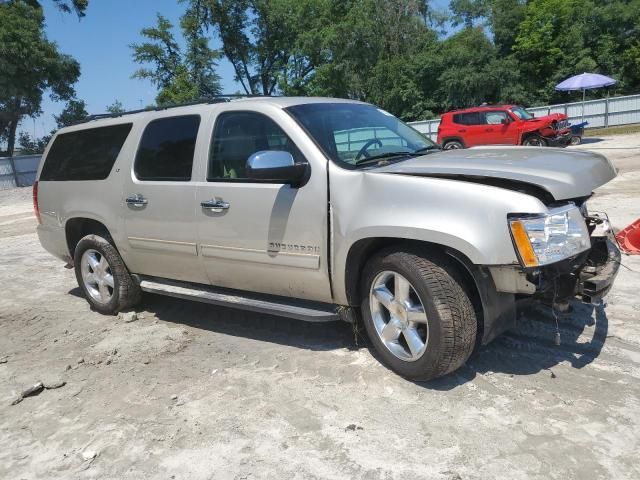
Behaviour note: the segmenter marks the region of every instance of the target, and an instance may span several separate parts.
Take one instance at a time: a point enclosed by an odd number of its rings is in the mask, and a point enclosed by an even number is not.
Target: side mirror
[[[510,123],[510,119],[508,118],[504,118],[501,120],[501,124],[504,125],[508,125]]]
[[[534,118],[535,118],[535,113],[530,113],[531,117]]]
[[[246,174],[247,178],[260,181],[281,183],[285,183],[295,187],[299,187],[306,183],[308,172],[308,163],[295,163],[293,156],[287,151],[260,151],[251,155],[247,161],[246,166]]]

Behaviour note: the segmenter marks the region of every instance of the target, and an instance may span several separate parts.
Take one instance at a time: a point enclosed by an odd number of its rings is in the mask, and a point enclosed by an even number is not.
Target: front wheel
[[[455,140],[451,140],[444,143],[443,148],[444,150],[463,149],[464,145],[459,141]]]
[[[133,280],[117,250],[107,239],[97,235],[87,235],[78,242],[74,255],[74,262],[76,277],[79,285],[91,306],[97,311],[107,314],[113,314],[134,306],[141,299],[141,291],[139,287]]]
[[[548,145],[547,144],[546,140],[540,136],[535,134],[531,135],[530,135],[523,140],[522,145],[525,146],[544,147]]]
[[[362,311],[366,331],[375,349],[385,365],[404,377],[414,380],[425,381],[445,375],[462,366],[472,353],[476,341],[477,321],[471,298],[464,285],[464,281],[452,261],[444,256],[409,249],[405,250],[387,250],[375,256],[366,266],[362,279]]]

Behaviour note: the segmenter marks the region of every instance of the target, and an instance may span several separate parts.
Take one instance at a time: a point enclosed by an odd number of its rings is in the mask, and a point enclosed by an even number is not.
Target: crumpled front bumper
[[[599,304],[605,295],[609,292],[618,273],[621,259],[621,254],[612,234],[598,237],[592,237],[592,248],[585,267],[580,271],[579,278],[576,287],[576,296],[582,299],[583,302],[593,304]]]
[[[572,136],[570,130],[565,133],[560,134],[550,137],[544,137],[549,146],[556,147],[567,146],[570,142]]]

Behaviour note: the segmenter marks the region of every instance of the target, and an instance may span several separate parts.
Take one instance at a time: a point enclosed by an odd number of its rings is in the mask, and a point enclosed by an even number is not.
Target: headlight
[[[547,215],[537,216],[515,216],[508,218],[513,240],[523,266],[528,267],[534,267],[550,264],[573,256],[587,250],[591,247],[589,235],[585,222],[578,208],[571,205],[550,210]]]

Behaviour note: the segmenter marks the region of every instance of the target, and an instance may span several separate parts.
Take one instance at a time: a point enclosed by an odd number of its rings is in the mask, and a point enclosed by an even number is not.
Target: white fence
[[[41,155],[27,155],[29,156],[6,157],[0,158],[0,189],[5,189],[17,187],[29,186],[34,183],[37,170],[40,161]]]
[[[584,106],[584,120],[588,123],[587,128],[604,127],[640,123],[640,94],[585,101]],[[567,115],[571,123],[582,123],[582,102],[561,104],[527,108],[528,111],[534,113],[538,116],[547,115],[553,113],[563,113]],[[435,119],[421,121],[409,122],[415,129],[435,140],[437,135],[437,130],[440,120]]]

